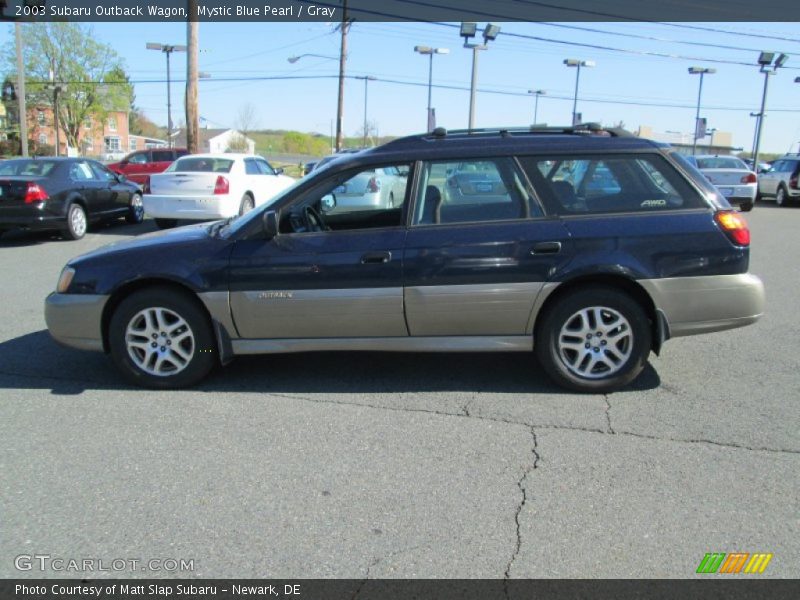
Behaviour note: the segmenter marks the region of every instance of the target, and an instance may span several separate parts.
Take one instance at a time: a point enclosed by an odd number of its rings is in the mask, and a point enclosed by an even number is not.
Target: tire
[[[754,203],[751,201],[744,203],[740,205],[740,210],[743,212],[748,212],[752,211],[754,207]]]
[[[174,228],[177,224],[177,219],[156,218],[155,220],[156,226],[160,229],[169,229]]]
[[[129,208],[125,218],[126,222],[130,224],[139,224],[143,222],[144,218],[144,209],[142,201],[142,196],[135,192],[131,197]]]
[[[128,381],[140,386],[156,389],[175,389],[190,386],[202,380],[217,363],[217,349],[209,320],[198,301],[189,294],[165,287],[153,287],[136,292],[123,300],[113,313],[109,323],[109,346],[112,360]]]
[[[71,203],[67,210],[66,228],[63,233],[63,237],[70,240],[78,240],[84,237],[88,227],[88,220],[85,209],[79,203]]]
[[[782,184],[777,190],[775,200],[777,206],[783,207],[787,207],[790,203],[788,195]]]
[[[238,215],[241,216],[245,214],[254,208],[254,199],[249,193],[245,193],[242,198],[240,204]]]
[[[614,391],[633,381],[644,367],[652,346],[650,323],[642,306],[629,295],[615,288],[593,285],[570,292],[548,308],[537,323],[534,346],[538,360],[548,375],[561,387],[581,392],[604,393]],[[610,335],[616,338],[612,343]]]

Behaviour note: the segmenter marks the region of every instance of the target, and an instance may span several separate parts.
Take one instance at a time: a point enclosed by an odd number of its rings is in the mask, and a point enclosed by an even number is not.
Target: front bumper
[[[83,350],[103,351],[102,328],[102,313],[109,296],[105,295],[83,294],[61,294],[54,292],[47,297],[45,304],[45,319],[50,334],[58,342],[64,345]]]
[[[638,281],[651,296],[657,309],[662,311],[667,321],[670,337],[685,336],[726,330],[745,326],[755,322],[763,315],[765,304],[765,292],[763,283],[758,277],[749,273],[742,274],[671,278],[642,280]]]

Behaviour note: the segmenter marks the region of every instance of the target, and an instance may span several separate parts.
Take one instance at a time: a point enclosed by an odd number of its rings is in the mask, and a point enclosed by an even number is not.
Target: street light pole
[[[532,94],[535,95],[535,99],[534,118],[533,123],[534,125],[538,123],[538,109],[539,97],[546,94],[546,90],[528,90],[528,94]]]
[[[27,112],[25,83],[25,70],[23,58],[22,24],[19,22],[15,22],[15,39],[16,53],[17,75],[17,86],[16,91],[18,103],[19,119],[19,133],[21,145],[21,154],[24,158],[28,156]]]
[[[714,74],[717,69],[698,67],[691,67],[687,69],[689,74],[700,74],[700,79],[696,110],[695,127],[693,137],[693,144],[692,155],[696,155],[697,147],[697,142],[700,136],[700,117],[701,101],[704,76],[706,74]]]
[[[579,88],[579,84],[581,67],[594,67],[596,63],[590,60],[570,59],[564,59],[562,63],[569,67],[577,67],[573,104],[572,117],[572,126],[577,125],[577,105]]]
[[[166,56],[167,84],[167,94],[168,130],[167,135],[169,148],[173,146],[173,141],[172,137],[173,129],[173,124],[171,116],[171,84],[170,61],[170,56],[172,52],[187,52],[187,46],[183,45],[171,45],[156,43],[147,43],[145,48],[163,52]]]
[[[474,129],[476,100],[477,80],[478,51],[488,49],[488,42],[495,40],[500,31],[500,27],[492,23],[487,24],[483,31],[484,44],[479,44],[468,42],[477,34],[477,24],[470,22],[461,23],[460,34],[464,39],[464,43],[463,47],[473,51],[472,70],[469,109],[469,123],[468,127],[470,130]]]
[[[373,76],[358,76],[357,79],[364,79],[364,114],[363,145],[366,149],[367,144],[368,132],[368,85],[369,81],[374,81],[377,79]]]
[[[763,130],[764,119],[766,115],[765,111],[768,88],[769,76],[775,74],[778,68],[782,68],[789,58],[787,54],[781,53],[775,60],[773,65],[773,58],[775,53],[771,52],[761,51],[758,61],[760,67],[760,71],[765,77],[760,110],[758,120],[758,125],[756,131],[756,138],[753,153],[753,159],[754,169],[757,169],[761,135]]]
[[[427,110],[427,131],[432,131],[435,127],[435,118],[432,106],[432,70],[434,54],[448,54],[450,49],[444,48],[435,48],[427,46],[418,46],[420,45],[414,47],[414,51],[422,55],[428,55],[429,59],[428,95]]]

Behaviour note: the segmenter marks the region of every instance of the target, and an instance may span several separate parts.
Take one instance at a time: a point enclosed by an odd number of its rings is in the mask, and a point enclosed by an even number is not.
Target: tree
[[[109,110],[130,110],[130,103],[133,98],[133,89],[122,67],[121,60],[112,48],[95,40],[91,28],[82,24],[70,22],[53,22],[29,25],[27,30],[24,58],[28,88],[27,93],[33,103],[52,105],[54,89],[50,77],[59,87],[59,109],[56,117],[61,129],[65,132],[68,145],[78,148],[84,122],[88,119],[102,121]],[[13,44],[9,42],[3,49],[6,71],[16,73],[15,52]]]
[[[248,102],[240,107],[235,124],[235,128],[242,133],[245,137],[257,127],[257,118],[256,109],[253,104]]]
[[[247,152],[249,148],[246,138],[242,134],[238,133],[234,133],[230,138],[228,143],[227,152],[231,152],[240,153]]]

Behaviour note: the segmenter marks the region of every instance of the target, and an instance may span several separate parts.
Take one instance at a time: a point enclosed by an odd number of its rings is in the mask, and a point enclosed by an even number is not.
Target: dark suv
[[[764,310],[764,290],[760,279],[748,273],[750,235],[745,221],[698,171],[667,146],[595,125],[527,130],[438,131],[401,139],[336,161],[301,180],[268,205],[237,218],[183,228],[114,245],[70,261],[45,306],[50,334],[69,346],[107,352],[128,379],[148,387],[171,388],[199,382],[217,363],[225,364],[236,355],[331,350],[457,352],[480,351],[534,351],[545,371],[558,383],[574,390],[604,392],[629,384],[668,338],[736,328],[756,322]],[[364,172],[393,167],[405,180],[405,195],[393,204],[341,210],[336,201]]]

